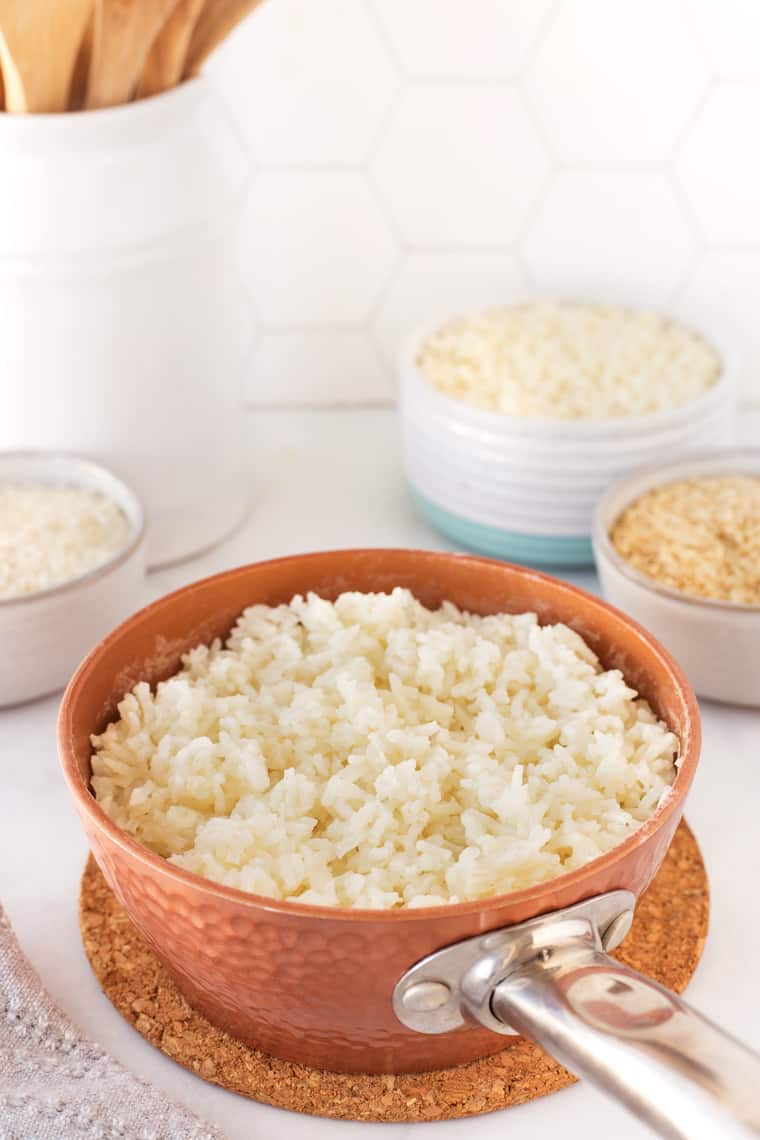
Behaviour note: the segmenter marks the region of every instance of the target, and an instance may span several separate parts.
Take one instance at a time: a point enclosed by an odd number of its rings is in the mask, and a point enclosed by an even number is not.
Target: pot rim
[[[579,901],[596,893],[594,881],[600,874],[646,843],[652,834],[681,812],[700,757],[701,729],[696,695],[679,665],[650,633],[621,611],[591,593],[544,573],[511,563],[466,554],[393,548],[359,548],[304,553],[252,563],[211,575],[162,596],[120,624],[89,652],[71,679],[62,697],[57,726],[58,751],[64,776],[79,813],[129,857],[154,874],[233,905],[287,917],[346,922],[426,922],[435,918],[467,916],[508,905],[512,907],[529,906],[535,915],[554,909],[549,900],[559,887],[574,887]],[[551,589],[583,600],[621,620],[664,664],[686,709],[686,732],[680,736],[680,761],[673,784],[665,792],[653,814],[627,839],[583,866],[521,890],[461,902],[414,908],[343,908],[270,898],[223,885],[172,864],[128,835],[103,810],[89,789],[89,783],[80,771],[72,741],[77,701],[103,651],[117,641],[131,624],[155,614],[178,597],[206,588],[213,583],[247,574],[255,566],[278,567],[298,561],[318,560],[328,554],[333,557],[365,555],[397,557],[414,555],[431,563],[451,561],[486,567],[503,566],[528,579],[551,584]]]

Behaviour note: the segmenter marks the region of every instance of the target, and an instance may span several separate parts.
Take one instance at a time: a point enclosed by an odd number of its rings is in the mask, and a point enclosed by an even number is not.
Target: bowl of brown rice
[[[756,668],[760,640],[760,451],[752,449],[716,449],[670,464],[642,469],[612,484],[597,505],[593,533],[594,553],[605,597],[652,631],[680,662],[700,696],[731,703],[760,706],[760,671]]]

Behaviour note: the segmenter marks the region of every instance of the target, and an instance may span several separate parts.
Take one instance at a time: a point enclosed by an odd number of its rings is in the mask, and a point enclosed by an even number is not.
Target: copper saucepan
[[[110,634],[84,661],[64,694],[59,721],[59,746],[63,769],[95,856],[125,910],[194,1006],[233,1035],[277,1056],[337,1071],[380,1073],[406,1072],[458,1065],[505,1048],[504,1034],[519,1032],[541,1044],[572,1070],[611,1090],[668,1137],[716,1139],[760,1134],[760,1060],[655,983],[621,966],[605,953],[623,940],[637,899],[653,879],[672,839],[699,757],[700,727],[696,698],[680,669],[649,633],[597,598],[536,571],[474,557],[404,550],[361,550],[311,554],[241,567],[181,589],[136,614]],[[182,652],[228,633],[239,613],[250,603],[280,604],[310,589],[331,600],[344,590],[385,591],[406,586],[429,608],[448,600],[474,613],[534,611],[542,623],[563,621],[583,636],[607,667],[618,667],[681,739],[681,762],[672,788],[649,821],[616,848],[577,870],[531,888],[477,901],[414,910],[345,910],[267,899],[215,884],[167,863],[122,832],[104,813],[89,790],[91,737],[113,718],[118,700],[141,678],[154,683],[176,671]]]

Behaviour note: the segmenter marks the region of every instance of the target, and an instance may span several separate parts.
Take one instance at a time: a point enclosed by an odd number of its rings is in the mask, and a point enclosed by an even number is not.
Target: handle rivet
[[[634,916],[633,910],[627,909],[622,912],[607,926],[602,935],[602,942],[604,949],[608,951],[614,949],[620,945],[629,932],[631,928]]]
[[[403,992],[402,1003],[405,1009],[411,1012],[425,1012],[437,1010],[447,1003],[451,995],[450,987],[441,981],[421,981],[410,986]]]

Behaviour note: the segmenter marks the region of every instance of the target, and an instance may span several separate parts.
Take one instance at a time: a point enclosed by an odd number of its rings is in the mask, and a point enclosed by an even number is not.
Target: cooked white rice
[[[620,843],[650,816],[675,776],[676,739],[614,669],[605,671],[583,639],[564,625],[540,626],[534,614],[472,616],[448,603],[431,612],[400,587],[389,594],[343,593],[334,604],[312,594],[274,608],[258,604],[244,611],[224,646],[218,641],[187,653],[180,671],[155,689],[142,682],[119,703],[119,719],[93,739],[92,784],[98,801],[115,822],[151,849],[191,872],[256,894],[328,906],[381,908],[431,905],[485,897],[541,882],[585,863]]]
[[[721,369],[720,358],[702,338],[683,326],[654,314],[611,306],[563,303],[534,303],[477,312],[451,321],[432,334],[421,347],[416,363],[426,381],[450,397],[481,408],[517,416],[568,419],[592,419],[650,413],[678,407],[697,398],[717,382]]]

